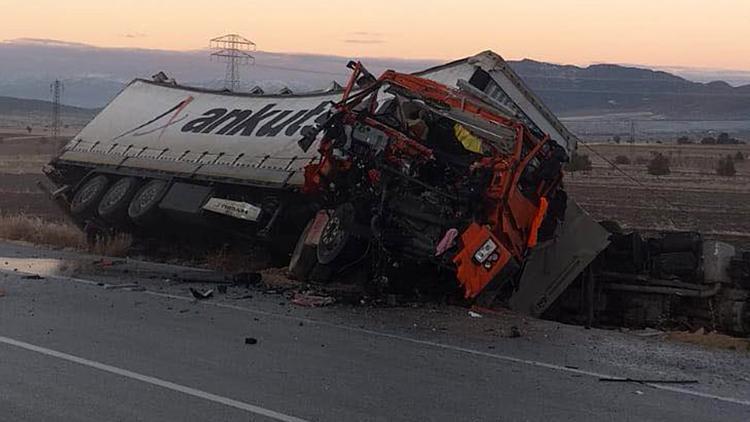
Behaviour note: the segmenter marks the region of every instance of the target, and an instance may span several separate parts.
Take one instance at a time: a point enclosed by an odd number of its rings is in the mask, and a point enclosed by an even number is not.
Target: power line
[[[50,86],[50,90],[52,98],[52,112],[50,129],[51,127],[51,135],[54,139],[58,138],[60,134],[61,120],[60,110],[61,106],[61,98],[64,88],[63,83],[59,80],[55,80]]]
[[[238,90],[240,86],[240,79],[239,66],[254,63],[256,59],[250,53],[256,51],[256,44],[253,42],[237,34],[228,34],[223,36],[214,38],[210,40],[210,46],[213,51],[211,57],[226,63],[226,68],[224,82],[224,88],[234,92]]]

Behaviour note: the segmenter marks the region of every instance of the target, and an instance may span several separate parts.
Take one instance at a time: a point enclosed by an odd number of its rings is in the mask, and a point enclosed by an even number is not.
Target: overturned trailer
[[[141,80],[133,81],[62,150],[45,171],[56,186],[54,195],[68,209],[74,220],[92,234],[102,230],[127,230],[149,237],[175,225],[181,231],[203,228],[263,242],[282,252],[289,250],[326,200],[303,193],[305,170],[322,163],[317,144],[323,136],[310,135],[324,127],[336,110],[331,109],[342,100],[341,92],[303,95],[254,95],[219,92]],[[526,180],[519,182],[522,171],[514,171],[517,180],[504,181],[506,190],[524,184],[528,190],[514,206],[504,209],[524,218],[505,224],[516,229],[496,232],[493,236],[514,236],[514,240],[494,239],[496,251],[487,244],[490,259],[512,262],[507,268],[520,269],[545,216],[549,204],[539,213],[540,198],[558,190],[561,177],[559,164],[576,146],[576,140],[498,55],[488,52],[420,72],[410,77],[446,87],[494,116],[502,116],[504,127],[497,120],[459,110],[464,133],[455,136],[496,138],[486,145],[513,150],[513,144],[500,145],[522,132],[512,166],[524,165],[540,171],[540,153],[556,165],[544,169],[547,186]],[[456,241],[454,232],[465,235],[467,227],[442,227],[409,239],[410,247],[389,248],[397,256],[421,261],[443,241],[443,250]],[[433,197],[440,198],[441,180],[421,181],[414,164],[394,170],[407,178],[425,192],[398,203],[403,212],[414,212]],[[564,219],[566,210],[564,192],[556,196],[549,213],[556,221]],[[495,224],[512,215],[502,212],[506,192],[496,192]],[[437,162],[462,161],[467,167],[474,162],[454,148]],[[475,297],[496,273],[493,267],[492,276],[479,283],[463,283],[468,296]],[[422,212],[429,219],[444,219],[442,204]],[[347,87],[345,95],[360,96],[366,85]],[[413,100],[410,112],[425,115],[426,109]],[[474,231],[480,233],[487,219],[474,221]],[[464,191],[480,190],[466,178]],[[465,197],[457,202],[478,200],[484,193],[478,192],[476,197]],[[426,107],[446,107],[433,98]],[[446,166],[432,168],[433,173],[451,171]],[[304,137],[310,142],[302,149],[297,142]],[[488,169],[500,161],[485,160]],[[595,253],[580,262],[584,267]],[[550,237],[556,228],[552,227],[545,229]],[[333,256],[318,259],[331,263]],[[417,256],[408,256],[421,247]],[[477,151],[480,158],[487,151]]]
[[[592,219],[563,191],[560,163],[576,150],[577,141],[497,54],[486,52],[410,75],[387,72],[377,80],[358,64],[352,64],[354,75],[344,91],[283,95],[245,94],[215,91],[135,79],[56,156],[44,170],[54,185],[51,193],[78,224],[93,236],[122,229],[143,237],[157,237],[168,231],[177,233],[206,232],[264,245],[289,261],[291,272],[301,278],[324,281],[348,271],[362,271],[373,284],[400,282],[393,272],[433,268],[464,289],[465,296],[488,304],[500,293],[510,307],[532,315],[568,311],[575,306],[551,305],[573,285],[581,286],[584,269],[603,267],[590,265],[610,243],[610,233]],[[645,294],[676,294],[680,292],[653,288]],[[747,313],[745,306],[732,308],[741,320]],[[643,279],[634,278],[620,283],[643,284]]]

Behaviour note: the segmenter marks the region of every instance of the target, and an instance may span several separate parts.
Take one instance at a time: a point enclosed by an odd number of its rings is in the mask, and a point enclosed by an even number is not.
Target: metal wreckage
[[[410,75],[388,70],[376,78],[360,63],[349,63],[352,75],[346,87],[308,94],[261,95],[213,91],[147,80],[134,80],[60,152],[44,170],[54,186],[49,190],[77,224],[93,236],[123,230],[148,239],[170,232],[183,235],[202,232],[265,246],[288,260],[290,273],[302,281],[364,280],[370,289],[381,290],[407,285],[425,288],[461,289],[466,299],[488,306],[497,302],[527,314],[577,322],[645,326],[703,326],[741,335],[750,331],[750,255],[721,242],[705,241],[698,233],[662,233],[650,238],[622,230],[612,222],[598,224],[564,193],[563,166],[577,146],[577,140],[497,54],[486,52]]]

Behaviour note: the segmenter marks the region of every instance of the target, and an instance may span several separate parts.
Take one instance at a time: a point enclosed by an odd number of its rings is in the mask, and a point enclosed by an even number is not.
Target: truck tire
[[[148,182],[137,191],[130,202],[128,208],[128,215],[133,222],[138,225],[147,225],[154,222],[159,217],[159,210],[158,206],[162,198],[170,185],[166,180],[155,179]]]
[[[113,224],[122,224],[126,222],[128,211],[128,207],[132,199],[138,188],[138,179],[131,177],[123,177],[110,186],[99,202],[97,210],[99,215],[104,219]]]
[[[300,281],[307,281],[308,275],[310,274],[317,263],[317,247],[306,243],[307,236],[315,220],[314,216],[308,223],[299,238],[289,261],[288,272],[293,279]]]
[[[346,253],[347,249],[347,245],[353,236],[352,232],[355,224],[355,213],[354,206],[348,202],[338,207],[332,214],[322,232],[320,240],[317,249],[317,259],[319,264],[330,264]]]
[[[106,192],[109,181],[108,177],[104,175],[96,175],[85,182],[75,193],[71,201],[70,210],[73,215],[79,217],[88,217],[95,213],[98,203]]]

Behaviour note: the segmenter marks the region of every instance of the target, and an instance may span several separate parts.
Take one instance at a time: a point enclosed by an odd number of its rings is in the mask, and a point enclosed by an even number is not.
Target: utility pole
[[[254,64],[255,58],[250,53],[256,51],[256,44],[253,42],[237,34],[228,34],[210,40],[210,46],[212,51],[211,58],[226,63],[226,71],[224,81],[224,88],[230,91],[237,91],[240,87],[240,76],[239,69],[240,65]]]
[[[60,112],[61,98],[64,88],[63,83],[59,80],[55,80],[50,86],[50,91],[52,98],[52,112],[50,129],[52,138],[56,139],[60,136],[61,119]]]

